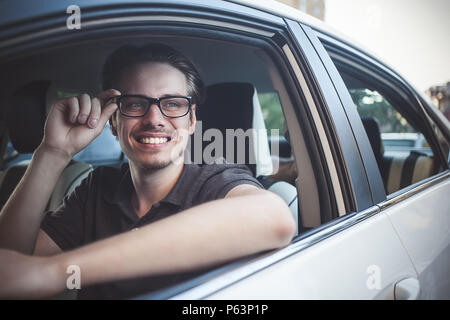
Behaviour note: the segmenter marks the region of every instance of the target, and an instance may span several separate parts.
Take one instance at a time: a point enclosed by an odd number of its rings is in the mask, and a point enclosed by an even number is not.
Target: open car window
[[[113,39],[103,39],[53,48],[46,48],[44,52],[29,52],[24,56],[2,65],[7,69],[4,75],[15,70],[17,77],[6,85],[8,94],[12,96],[19,89],[35,81],[46,80],[51,81],[51,87],[44,92],[46,113],[54,100],[86,92],[93,96],[100,91],[98,80],[104,59],[112,51],[125,44],[140,44],[148,42],[156,42],[168,44],[185,53],[199,68],[205,82],[207,94],[205,103],[199,106],[197,117],[200,136],[201,151],[199,164],[203,165],[223,155],[229,163],[242,163],[240,158],[227,158],[227,150],[215,147],[219,137],[226,148],[226,136],[219,135],[230,129],[236,143],[243,143],[245,147],[244,161],[265,188],[278,194],[286,201],[297,223],[298,234],[302,232],[297,191],[298,176],[295,155],[290,145],[301,138],[290,135],[284,108],[292,107],[294,103],[287,94],[279,95],[280,87],[285,93],[288,89],[283,82],[283,76],[274,67],[274,63],[266,64],[270,59],[266,51],[257,45],[246,44],[191,37],[132,38],[120,36]],[[76,162],[86,163],[94,167],[106,165],[119,166],[127,160],[122,153],[118,142],[107,125],[95,140],[72,159]],[[53,63],[67,59],[73,62],[55,68]],[[14,167],[17,163],[9,161],[4,170]],[[32,153],[26,153],[19,156],[29,160]],[[34,134],[31,130],[22,132],[24,138],[28,134]],[[7,158],[15,151],[11,144]],[[2,76],[1,82],[6,84],[9,80]],[[224,99],[228,99],[226,104],[221,103]],[[308,156],[304,150],[302,157]],[[197,139],[194,133],[192,140]],[[207,129],[218,129],[213,131]]]

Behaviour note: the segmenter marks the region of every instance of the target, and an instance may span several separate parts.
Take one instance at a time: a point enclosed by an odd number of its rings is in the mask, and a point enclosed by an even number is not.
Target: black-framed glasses
[[[185,116],[190,110],[192,103],[192,97],[188,96],[167,96],[160,98],[153,98],[140,95],[122,95],[115,97],[121,114],[128,117],[141,117],[145,115],[153,104],[156,104],[163,115],[169,118],[176,118]]]

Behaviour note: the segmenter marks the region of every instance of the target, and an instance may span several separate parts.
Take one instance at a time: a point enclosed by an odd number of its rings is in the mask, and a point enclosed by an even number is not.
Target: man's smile
[[[139,139],[139,142],[145,144],[162,144],[167,142],[168,140],[169,139],[165,137],[159,138],[152,138],[144,137]]]
[[[172,140],[170,135],[165,134],[147,133],[142,133],[135,136],[134,137],[135,139],[138,143],[148,145],[148,144],[153,145],[163,145],[171,141]]]

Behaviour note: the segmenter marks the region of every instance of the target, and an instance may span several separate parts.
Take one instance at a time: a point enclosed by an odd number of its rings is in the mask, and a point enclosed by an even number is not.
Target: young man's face
[[[127,156],[130,162],[139,167],[152,170],[164,168],[176,161],[182,161],[188,135],[194,133],[195,123],[195,105],[192,105],[192,117],[189,113],[179,118],[168,118],[163,115],[156,104],[153,104],[143,117],[136,118],[126,117],[118,112],[111,117],[112,133],[118,137],[123,151]],[[120,83],[119,91],[123,94],[133,94],[156,98],[170,95],[187,96],[188,94],[186,79],[185,75],[177,69],[167,64],[159,63],[143,63],[126,69]]]

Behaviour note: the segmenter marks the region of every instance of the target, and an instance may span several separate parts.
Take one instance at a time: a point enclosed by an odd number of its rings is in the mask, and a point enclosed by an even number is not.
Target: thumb
[[[100,100],[101,107],[102,109],[99,121],[102,127],[103,126],[104,126],[108,120],[117,109],[118,107],[117,103],[111,98],[113,98],[120,95],[121,94],[118,90],[112,89],[111,89],[103,91],[96,97]]]
[[[103,127],[106,123],[108,120],[114,113],[118,108],[117,103],[113,102],[111,103],[110,103],[103,108],[102,109],[99,121],[100,127]]]
[[[111,99],[117,96],[121,95],[121,92],[115,89],[110,89],[103,91],[97,95],[97,97],[100,101],[102,108],[106,107],[106,103],[107,105]]]

